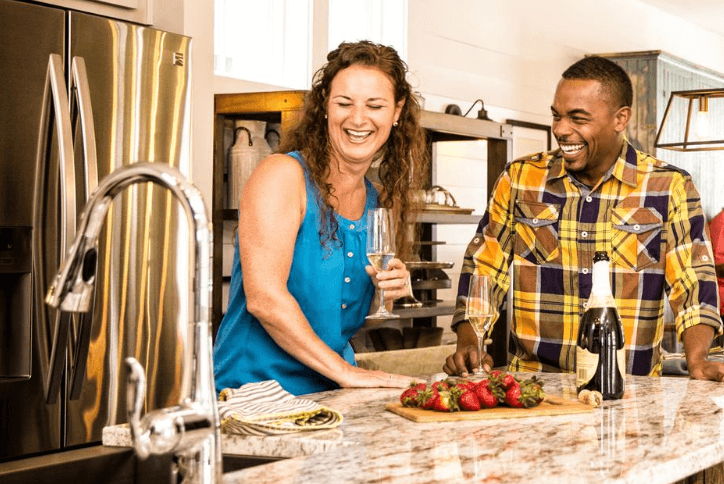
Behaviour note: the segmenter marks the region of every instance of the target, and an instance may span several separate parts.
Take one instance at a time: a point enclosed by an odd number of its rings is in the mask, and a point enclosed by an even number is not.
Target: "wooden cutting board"
[[[439,412],[403,406],[398,402],[391,402],[386,404],[386,409],[392,412],[415,422],[437,422],[513,418],[581,413],[592,411],[595,407],[573,400],[547,396],[538,406],[530,408],[514,408],[501,406],[477,411]]]

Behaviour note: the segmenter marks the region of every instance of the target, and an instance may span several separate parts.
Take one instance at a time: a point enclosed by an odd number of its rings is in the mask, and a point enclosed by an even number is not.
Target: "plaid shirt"
[[[679,337],[686,328],[699,324],[708,324],[721,334],[713,257],[699,195],[688,173],[636,150],[625,139],[620,156],[606,175],[590,190],[567,173],[559,151],[536,154],[510,162],[496,183],[493,196],[465,255],[453,325],[463,320],[469,279],[472,272],[489,274],[494,278],[496,303],[500,307],[510,286],[509,266],[513,265],[513,299],[509,349],[509,370],[514,371],[573,371],[579,321],[586,308],[592,284],[592,261],[595,251],[605,251],[610,255],[612,290],[624,328],[628,373],[640,375],[660,375],[665,292],[669,297]]]

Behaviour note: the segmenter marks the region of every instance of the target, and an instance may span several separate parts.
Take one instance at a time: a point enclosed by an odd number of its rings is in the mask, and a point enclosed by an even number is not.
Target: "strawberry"
[[[418,402],[421,409],[433,409],[435,405],[436,400],[439,398],[439,394],[437,390],[431,388],[423,391],[419,394]]]
[[[476,396],[477,396],[482,408],[491,408],[495,407],[498,403],[498,396],[494,393],[489,384],[489,381],[486,379],[480,381],[476,387],[475,392]]]
[[[499,370],[491,370],[493,371],[489,372],[489,378],[492,379],[497,379],[503,375],[503,372]]]
[[[505,395],[505,403],[510,406],[516,408],[529,408],[538,405],[542,400],[544,396],[540,382],[534,378],[533,379],[524,381],[519,385],[515,385],[508,389]]]
[[[502,385],[505,390],[510,389],[510,388],[519,384],[519,381],[511,374],[504,374],[502,380]]]
[[[472,411],[476,411],[481,409],[481,403],[474,391],[468,389],[462,393],[459,398],[459,405],[461,410]]]
[[[419,383],[411,382],[408,388],[404,390],[400,397],[400,400],[403,406],[412,407],[416,407],[420,405],[419,397],[422,392],[426,390],[426,385],[423,383]]]
[[[435,401],[434,405],[433,410],[443,412],[452,412],[460,409],[459,408],[452,394],[448,390],[444,390],[439,392],[438,398]]]
[[[410,407],[417,407],[418,405],[419,393],[417,389],[413,387],[405,389],[399,398],[403,406]]]
[[[533,399],[535,400],[536,404],[540,404],[543,400],[545,396],[543,389],[542,391],[543,381],[538,380],[536,376],[532,376],[530,380],[528,380],[531,390],[533,394]]]
[[[462,384],[468,388],[470,390],[474,391],[477,386],[477,383],[472,381],[467,380],[463,380]]]
[[[435,389],[439,391],[447,390],[449,389],[449,385],[447,381],[442,380],[438,380],[431,385],[431,388]]]
[[[455,389],[461,394],[466,391],[470,390],[474,390],[476,384],[472,382],[465,380],[461,380],[449,386],[449,390]]]

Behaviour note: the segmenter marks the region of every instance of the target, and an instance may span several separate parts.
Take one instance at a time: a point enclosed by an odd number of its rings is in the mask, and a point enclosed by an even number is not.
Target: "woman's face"
[[[331,83],[327,109],[327,122],[333,158],[341,164],[366,165],[365,170],[371,163],[375,155],[388,139],[393,123],[397,121],[400,115],[405,100],[395,103],[393,85],[390,79],[378,68],[359,65],[353,65],[338,72]]]

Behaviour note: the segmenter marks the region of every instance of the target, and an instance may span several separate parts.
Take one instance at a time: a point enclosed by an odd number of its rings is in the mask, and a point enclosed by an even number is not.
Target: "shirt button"
[[[344,281],[347,283],[349,283],[351,279],[349,278],[351,277],[345,277]]]
[[[585,202],[591,202],[593,200],[591,196],[587,196],[585,200],[587,201]]]
[[[347,253],[347,256],[350,258],[352,258],[354,254],[353,255],[353,251],[352,253],[351,251]]]
[[[640,230],[640,226],[639,224],[635,224],[633,227],[636,231]]]
[[[581,235],[583,238],[587,238],[588,233],[586,232],[588,231],[583,231],[581,234]]]
[[[589,271],[588,268],[583,268],[582,271],[583,274],[588,274]],[[585,303],[584,306],[585,308]]]
[[[537,224],[539,220],[536,218],[535,217],[532,221],[533,224]]]
[[[583,307],[586,308],[588,307],[588,303],[587,301],[583,303]]]
[[[479,244],[480,239],[476,237],[477,238],[474,238],[473,242],[477,244],[478,242]]]
[[[703,255],[705,256],[702,256],[702,260],[706,262],[706,261],[710,260],[709,259],[707,255]]]
[[[349,227],[351,230],[355,229],[355,225],[354,224],[350,224]]]
[[[342,309],[346,309],[347,305],[343,303],[341,306]]]

